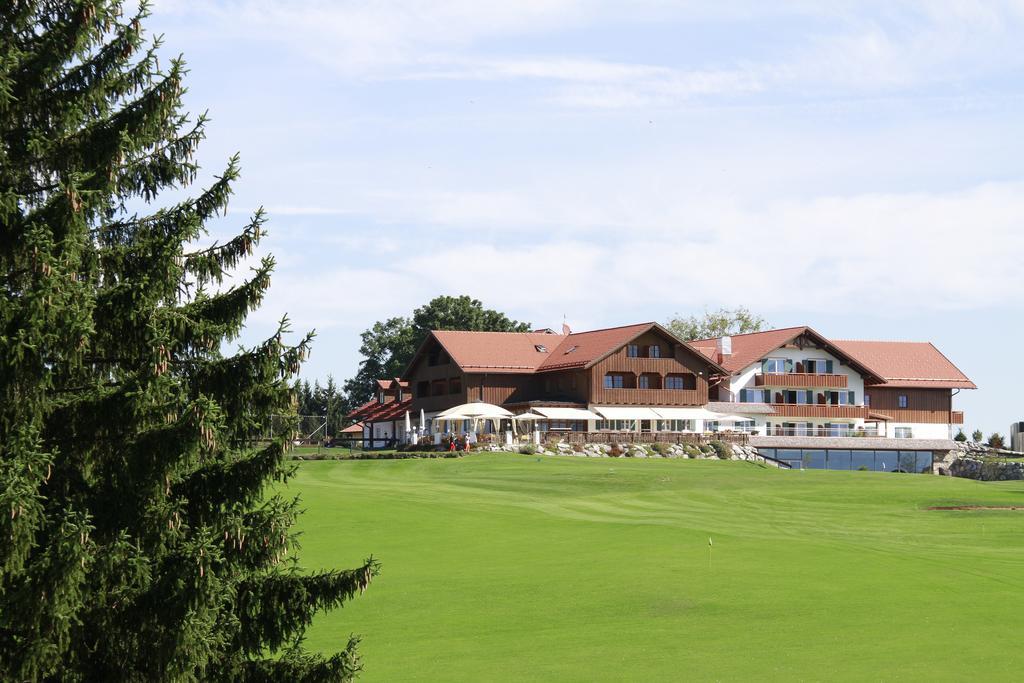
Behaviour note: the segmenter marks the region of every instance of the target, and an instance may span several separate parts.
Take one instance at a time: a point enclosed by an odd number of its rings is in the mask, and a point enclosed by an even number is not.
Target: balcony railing
[[[778,417],[834,418],[868,418],[868,407],[857,405],[804,404],[782,404],[772,403],[771,406],[774,411],[774,415]]]
[[[783,427],[779,425],[773,425],[771,429],[766,432],[765,436],[787,436],[810,437],[879,437],[884,435],[876,428],[838,428],[834,426],[827,428],[823,426],[810,428],[804,427]]]
[[[845,389],[848,385],[848,377],[844,374],[796,373],[757,373],[755,377],[755,386],[762,387],[813,388],[838,388]]]

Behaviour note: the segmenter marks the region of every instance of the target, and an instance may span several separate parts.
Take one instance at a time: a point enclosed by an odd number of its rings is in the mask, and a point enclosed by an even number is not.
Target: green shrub
[[[865,465],[860,465],[862,466],[858,467],[858,471],[869,471],[869,468]]]
[[[967,436],[961,427],[958,432],[954,438],[955,441],[960,442],[967,442]]]
[[[660,442],[656,442],[651,445],[651,449],[660,455],[665,455],[669,452],[670,448],[669,444],[664,443]]]
[[[732,450],[730,446],[724,442],[716,440],[709,442],[710,448],[719,459],[726,460],[730,459],[732,455]]]
[[[538,449],[534,444],[531,443],[520,446],[519,451],[520,454],[531,455],[535,455]]]
[[[698,447],[691,444],[685,444],[684,449],[685,453],[692,458],[694,458],[702,454],[702,451]]]

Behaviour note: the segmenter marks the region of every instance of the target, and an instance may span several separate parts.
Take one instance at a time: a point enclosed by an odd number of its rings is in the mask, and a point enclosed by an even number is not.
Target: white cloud
[[[210,39],[226,36],[277,45],[341,76],[362,81],[434,79],[473,81],[524,80],[550,81],[556,86],[542,98],[565,107],[602,109],[677,105],[698,98],[747,96],[777,91],[810,98],[881,93],[959,83],[991,73],[1010,73],[1024,65],[1024,54],[1018,49],[1024,11],[1017,2],[927,2],[881,3],[877,6],[840,2],[743,3],[729,7],[707,2],[669,3],[651,2],[628,7],[588,0],[534,0],[512,3],[479,2],[470,0],[355,2],[243,0],[203,3],[164,0],[157,5],[158,17],[182,20],[171,37],[179,41],[184,32]],[[766,57],[749,52],[758,45],[735,44],[728,57],[711,60],[692,54],[689,63],[627,63],[603,58],[600,45],[567,45],[565,54],[495,54],[488,43],[515,36],[534,37],[597,25],[619,32],[626,41],[645,24],[692,25],[711,19],[724,25],[723,36],[727,36],[729,23],[739,28],[749,24],[775,22],[804,29],[792,31],[793,41]]]
[[[293,258],[275,278],[271,293],[256,320],[275,320],[286,310],[306,327],[356,326],[359,330],[384,316],[407,313],[410,306],[441,293],[470,294],[522,318],[546,322],[567,312],[573,321],[621,322],[636,319],[635,308],[653,311],[659,320],[676,311],[742,303],[762,312],[803,312],[809,321],[817,312],[846,312],[898,316],[908,311],[948,311],[998,307],[1020,309],[1024,272],[1008,254],[1024,253],[1024,183],[985,184],[960,192],[856,195],[772,203],[757,211],[713,200],[696,207],[689,198],[686,206],[708,224],[706,231],[690,231],[684,222],[674,231],[624,230],[574,238],[540,239],[502,231],[468,240],[407,236],[404,248],[380,258],[342,260],[314,273]],[[509,207],[496,204],[494,222]],[[598,201],[593,212],[607,208]]]

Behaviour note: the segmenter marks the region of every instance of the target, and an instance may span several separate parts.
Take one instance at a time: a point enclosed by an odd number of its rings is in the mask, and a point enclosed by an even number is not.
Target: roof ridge
[[[753,332],[732,334],[723,336],[735,337],[748,336],[758,334],[763,334],[786,331],[810,327],[807,325],[797,325],[795,326],[780,328],[775,328]],[[692,344],[703,341],[714,341],[719,339],[722,337],[709,337],[690,341],[687,343]]]
[[[934,346],[933,342],[927,341],[908,340],[864,339],[831,339],[832,342],[853,342],[876,343],[897,343],[920,344],[928,344]]]
[[[622,325],[583,331],[579,332],[572,332],[568,335],[558,335],[561,336],[570,336],[615,330],[644,326],[653,325],[658,323],[651,321],[649,322],[645,322]]]
[[[475,334],[479,333],[496,334],[525,335],[529,335],[565,337],[566,335],[558,333],[538,331],[515,332],[511,331],[472,330],[429,330],[433,333],[468,333]]]

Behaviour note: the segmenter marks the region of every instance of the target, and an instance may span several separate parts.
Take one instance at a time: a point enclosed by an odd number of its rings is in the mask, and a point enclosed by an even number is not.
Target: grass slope
[[[367,593],[341,610],[320,616],[309,633],[309,646],[332,652],[354,631],[363,637],[364,681],[857,679],[890,680],[1012,679],[1020,676],[1019,638],[1024,619],[1024,512],[928,512],[929,505],[1023,503],[1024,482],[982,483],[957,479],[870,472],[779,471],[739,462],[664,460],[617,460],[476,454],[459,460],[305,462],[289,488],[299,491],[304,502],[302,564],[310,568],[354,566],[371,552],[383,561],[383,573]]]

